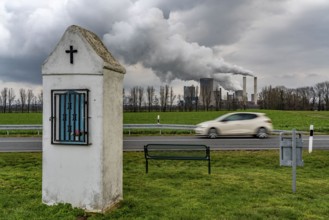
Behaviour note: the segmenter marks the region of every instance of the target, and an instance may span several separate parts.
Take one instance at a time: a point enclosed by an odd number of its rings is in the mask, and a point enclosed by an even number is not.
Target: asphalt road
[[[278,135],[274,135],[266,139],[260,139],[244,137],[223,137],[216,139],[209,139],[192,136],[136,136],[124,137],[123,144],[124,151],[139,151],[143,150],[143,146],[147,144],[161,143],[172,144],[202,144],[210,146],[211,150],[256,150],[279,149],[280,143],[280,139]],[[19,137],[20,138],[0,138],[0,152],[38,152],[42,151],[42,143],[41,138]],[[322,136],[314,136],[313,150],[322,149],[329,149],[329,135],[324,135]],[[308,136],[303,136],[303,147],[308,149]]]

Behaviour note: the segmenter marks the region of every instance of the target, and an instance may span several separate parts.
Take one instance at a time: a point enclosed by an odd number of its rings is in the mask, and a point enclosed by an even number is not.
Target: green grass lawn
[[[0,124],[8,125],[17,124],[42,124],[42,113],[5,113],[0,113]]]
[[[124,152],[124,199],[116,210],[110,213],[103,214],[86,214],[80,209],[74,209],[65,204],[53,206],[47,206],[41,203],[41,153],[0,153],[0,219],[77,219],[77,217],[86,215],[88,220],[113,219],[328,219],[329,213],[329,151],[316,151],[311,154],[304,152],[304,167],[297,167],[297,192],[292,194],[291,177],[291,167],[279,167],[279,150],[269,150],[267,151],[212,151],[212,175],[207,175],[207,161],[150,161],[148,174],[145,174],[145,162],[142,152]]]
[[[290,111],[268,110],[247,110],[250,111],[263,112],[267,114],[271,118],[273,123],[274,129],[281,130],[291,130],[295,128],[299,131],[308,131],[310,124],[313,124],[315,128],[315,132],[329,133],[329,111]],[[194,125],[207,120],[211,120],[216,118],[228,112],[229,111],[212,111],[208,112],[155,112],[147,113],[149,112],[133,113],[124,113],[124,124],[156,124],[157,115],[160,115],[160,122],[163,124],[187,124]]]
[[[315,129],[315,133],[329,133],[329,111],[290,111],[268,110],[247,110],[250,111],[265,112],[272,120],[274,129],[279,130],[291,130],[295,128],[299,131],[308,131],[310,124],[313,124]],[[141,112],[133,113],[127,112],[123,114],[123,124],[157,124],[157,115],[160,115],[160,120],[161,124],[182,124],[195,125],[204,121],[214,119],[229,111],[211,111],[207,112],[202,111],[198,112]],[[0,114],[0,124],[42,124],[42,113],[13,113],[11,114]],[[140,134],[149,134],[153,132],[149,130],[137,131]],[[189,132],[175,131],[176,132],[169,131],[170,134],[190,133]],[[6,131],[0,131],[0,134],[6,134]],[[159,131],[152,131],[156,134],[159,134]]]

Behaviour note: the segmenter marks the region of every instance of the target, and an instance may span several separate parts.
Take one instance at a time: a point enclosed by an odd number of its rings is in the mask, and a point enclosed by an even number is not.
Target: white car
[[[196,135],[206,136],[210,138],[216,138],[221,135],[225,136],[228,135],[240,136],[243,135],[249,135],[254,136],[260,138],[267,138],[270,133],[272,132],[273,128],[271,119],[266,116],[265,113],[251,112],[233,112],[235,113],[230,113],[223,115],[218,118],[214,120],[203,122],[197,125],[195,129]]]

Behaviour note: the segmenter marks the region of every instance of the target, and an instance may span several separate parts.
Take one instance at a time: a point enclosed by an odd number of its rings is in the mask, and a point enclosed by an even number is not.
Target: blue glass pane
[[[53,103],[55,107],[54,111],[55,117],[53,126],[54,132],[54,136],[53,140],[58,143],[65,144],[87,144],[88,127],[87,124],[88,117],[87,116],[87,100],[88,95],[87,90],[81,92],[68,90],[70,91],[58,91],[58,94],[54,93],[54,98]]]

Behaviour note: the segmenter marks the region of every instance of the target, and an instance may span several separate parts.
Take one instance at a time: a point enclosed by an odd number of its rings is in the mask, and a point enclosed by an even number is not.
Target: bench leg
[[[208,174],[212,174],[211,173],[210,160],[208,160]]]

